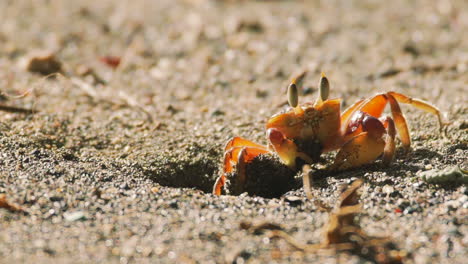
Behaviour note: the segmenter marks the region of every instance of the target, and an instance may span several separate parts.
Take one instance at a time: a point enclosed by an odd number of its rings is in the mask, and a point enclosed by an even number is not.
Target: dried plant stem
[[[8,112],[13,113],[31,114],[37,113],[37,111],[33,109],[24,108],[11,106],[3,105],[0,104],[0,111]]]
[[[126,93],[120,90],[117,97],[124,102],[120,103],[110,98],[103,96],[96,91],[93,86],[84,81],[77,78],[71,78],[70,81],[82,90],[90,97],[97,101],[108,102],[115,105],[121,105],[129,107],[138,109],[146,115],[149,122],[153,122],[152,116],[150,112],[139,104],[134,98],[130,96]]]
[[[304,165],[302,169],[303,187],[306,195],[309,200],[310,200],[313,198],[311,190],[311,184],[310,175],[311,167],[308,165]]]

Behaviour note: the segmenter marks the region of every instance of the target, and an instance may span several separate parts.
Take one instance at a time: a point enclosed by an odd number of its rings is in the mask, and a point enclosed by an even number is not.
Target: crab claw
[[[386,141],[382,138],[386,131],[384,124],[378,119],[365,113],[362,113],[359,122],[363,132],[354,137],[344,144],[336,156],[334,164],[331,167],[332,170],[343,170],[360,166],[371,163],[383,153],[384,153],[384,161],[389,162],[393,157],[394,148],[393,143],[395,130],[393,126],[393,121],[385,121],[390,128],[389,135],[390,138]],[[387,144],[387,151],[385,149]]]
[[[267,129],[267,137],[272,146],[274,150],[278,155],[284,164],[292,169],[296,168],[295,160],[297,155],[297,148],[295,144],[290,140],[285,137],[279,130],[274,128]]]
[[[304,153],[299,151],[295,143],[291,140],[285,137],[283,133],[277,129],[273,128],[269,128],[267,131],[267,138],[269,139],[270,145],[273,149],[278,155],[282,162],[287,166],[293,170],[296,170],[296,158],[300,158],[309,163],[312,163],[312,159],[308,155]]]

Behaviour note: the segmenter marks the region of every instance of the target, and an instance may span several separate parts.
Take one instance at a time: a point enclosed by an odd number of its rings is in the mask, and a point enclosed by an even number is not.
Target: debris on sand
[[[255,234],[260,234],[265,233],[271,238],[279,238],[283,239],[293,247],[299,250],[310,253],[316,252],[319,250],[324,250],[343,251],[355,254],[376,263],[402,263],[408,254],[404,251],[400,250],[391,242],[389,238],[381,237],[373,237],[366,234],[361,228],[355,217],[361,210],[361,206],[358,202],[359,198],[358,190],[363,183],[363,180],[356,180],[342,193],[335,209],[330,215],[328,224],[324,228],[324,238],[322,243],[318,244],[307,244],[300,242],[284,231],[281,226],[271,223],[262,223],[257,225],[253,225],[248,223],[242,223],[240,228],[248,230]]]
[[[0,208],[3,208],[11,212],[15,212],[26,213],[26,211],[21,207],[17,205],[15,205],[7,201],[6,196],[6,195],[2,194],[4,195],[0,195]]]
[[[99,84],[106,85],[107,83],[107,81],[105,80],[97,74],[95,70],[92,68],[83,64],[78,66],[77,66],[75,70],[76,74],[81,77],[90,77],[94,84]]]
[[[304,191],[308,199],[310,200],[313,198],[311,190],[311,185],[312,185],[310,176],[311,168],[309,165],[304,165],[302,169],[302,173],[303,185]]]
[[[62,63],[56,58],[55,54],[47,52],[42,52],[40,53],[36,53],[26,57],[20,62],[21,66],[26,70],[30,72],[37,73],[44,75],[48,75],[62,72]]]
[[[75,86],[79,88],[84,92],[91,98],[97,102],[105,102],[113,105],[132,108],[132,109],[136,109],[142,112],[146,115],[148,122],[153,123],[153,118],[151,112],[134,98],[128,94],[123,91],[118,91],[117,96],[117,100],[115,95],[105,94],[99,91],[92,85],[87,82],[80,79],[81,78],[73,77],[69,79]]]
[[[462,169],[458,166],[451,166],[441,170],[433,169],[419,173],[423,180],[429,183],[438,184],[447,184],[451,183],[456,184],[468,184],[468,172]]]
[[[241,222],[240,224],[240,228],[244,230],[247,230],[253,234],[257,235],[266,233],[265,232],[265,231],[270,230],[283,230],[283,227],[277,224],[272,223],[268,222],[263,222],[255,224],[254,224],[250,222]]]
[[[71,222],[82,220],[86,220],[86,216],[85,216],[84,212],[80,211],[75,211],[77,212],[66,213],[63,215],[65,220]]]
[[[23,108],[19,107],[11,106],[0,104],[0,111],[2,111],[12,113],[30,114],[33,114],[37,112],[37,111],[33,109]]]
[[[99,60],[106,65],[112,68],[112,69],[116,69],[120,64],[121,62],[121,58],[117,56],[109,56],[109,55],[107,56],[99,57]]]

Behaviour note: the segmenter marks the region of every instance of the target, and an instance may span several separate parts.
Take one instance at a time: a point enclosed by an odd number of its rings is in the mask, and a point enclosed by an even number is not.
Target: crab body
[[[395,138],[397,131],[404,148],[409,151],[411,142],[408,127],[400,108],[399,103],[406,103],[436,115],[442,129],[442,121],[440,111],[434,106],[424,101],[393,92],[382,93],[363,100],[358,101],[341,113],[341,99],[328,99],[329,84],[327,78],[322,74],[319,84],[319,97],[315,102],[298,105],[297,90],[296,84],[302,80],[303,75],[298,78],[294,78],[288,90],[290,106],[286,111],[272,116],[266,123],[266,132],[268,144],[264,146],[236,136],[227,142],[225,149],[222,174],[217,180],[213,189],[213,194],[220,195],[226,180],[226,174],[235,172],[240,183],[245,182],[247,177],[252,177],[256,175],[246,175],[246,165],[252,162],[258,155],[270,153],[277,155],[282,162],[292,170],[296,171],[305,163],[311,164],[319,161],[321,153],[337,150],[338,152],[333,163],[328,169],[333,170],[344,170],[361,166],[372,162],[381,157],[385,165],[389,165],[393,160],[395,152]],[[388,103],[390,106],[392,116],[384,116],[383,112]]]

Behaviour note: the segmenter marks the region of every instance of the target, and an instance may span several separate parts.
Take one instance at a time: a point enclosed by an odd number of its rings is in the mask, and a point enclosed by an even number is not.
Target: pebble
[[[436,183],[440,184],[447,183],[459,183],[468,184],[468,173],[457,166],[451,166],[444,169],[440,170],[435,169],[426,171],[419,173],[419,176],[425,181],[429,183]]]
[[[294,206],[298,206],[302,204],[303,202],[302,198],[297,196],[286,196],[284,199],[289,205]]]
[[[44,75],[48,75],[62,71],[62,63],[56,58],[55,54],[46,51],[32,54],[24,58],[19,62],[22,68],[30,72],[37,73]]]
[[[422,211],[422,208],[418,205],[411,205],[407,207],[406,207],[403,212],[403,214],[411,214],[413,213]]]
[[[86,220],[86,216],[85,216],[84,212],[80,211],[75,211],[77,212],[68,213],[64,213],[63,215],[65,220],[71,222],[72,222],[80,220]]]
[[[390,185],[385,185],[382,189],[383,192],[389,195],[390,194],[394,192],[394,187]]]

